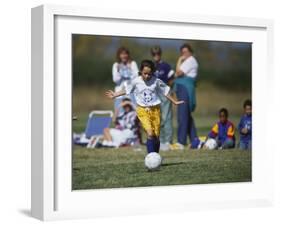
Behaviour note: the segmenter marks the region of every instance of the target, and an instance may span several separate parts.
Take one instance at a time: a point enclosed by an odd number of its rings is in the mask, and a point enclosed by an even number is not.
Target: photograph
[[[246,182],[252,182],[252,42],[242,42],[144,37],[134,37],[82,34],[73,34],[72,35],[72,118],[72,190],[101,189],[160,186]]]

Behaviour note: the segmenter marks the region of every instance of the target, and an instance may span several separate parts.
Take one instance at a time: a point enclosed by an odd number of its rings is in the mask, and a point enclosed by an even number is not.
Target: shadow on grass
[[[164,163],[160,166],[163,167],[176,165],[181,165],[186,163],[184,162],[175,162],[173,163]]]

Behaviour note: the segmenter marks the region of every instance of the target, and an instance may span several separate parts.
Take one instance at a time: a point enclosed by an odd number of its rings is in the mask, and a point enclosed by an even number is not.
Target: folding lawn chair
[[[106,128],[110,127],[111,121],[112,123],[113,111],[92,111],[89,115],[89,116],[85,132],[86,138],[90,139],[89,144],[88,142],[87,148],[95,148],[98,142],[103,135],[103,130]]]

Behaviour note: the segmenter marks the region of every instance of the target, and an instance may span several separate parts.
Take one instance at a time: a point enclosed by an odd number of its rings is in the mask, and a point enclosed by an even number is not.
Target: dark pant
[[[178,105],[177,108],[177,114],[178,128],[177,135],[178,143],[185,145],[187,144],[187,137],[188,135],[190,139],[190,143],[197,137],[197,133],[192,115],[191,116],[191,111],[189,103],[189,97],[187,89],[183,85],[177,84],[176,94],[178,100],[184,100],[185,104]]]
[[[247,141],[244,141],[240,140],[239,147],[239,149],[244,150],[251,150],[252,148],[252,144],[251,140]]]

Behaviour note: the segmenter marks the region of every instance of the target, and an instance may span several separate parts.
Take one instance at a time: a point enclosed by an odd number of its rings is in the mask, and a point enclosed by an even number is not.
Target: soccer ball
[[[205,143],[204,145],[207,149],[212,150],[216,149],[217,147],[217,143],[215,139],[209,138]]]
[[[152,153],[147,154],[145,158],[145,166],[150,170],[154,170],[159,168],[161,164],[162,160],[161,156],[159,156],[161,155],[155,152],[150,152]]]

